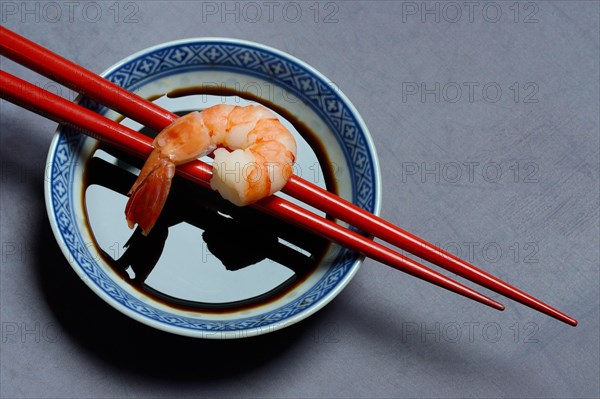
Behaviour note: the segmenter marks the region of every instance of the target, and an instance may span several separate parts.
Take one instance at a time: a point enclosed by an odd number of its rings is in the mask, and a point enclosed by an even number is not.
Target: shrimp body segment
[[[250,105],[245,107],[226,105],[217,105],[198,112],[192,112],[176,120],[157,135],[153,142],[154,149],[148,158],[130,191],[130,196],[125,211],[127,221],[130,228],[138,224],[145,236],[149,233],[159,216],[166,201],[176,166],[191,161],[214,151],[213,174],[210,184],[212,188],[220,193],[226,199],[240,207],[259,200],[283,188],[292,174],[296,153],[296,142],[293,136],[281,123],[274,114],[262,106]]]

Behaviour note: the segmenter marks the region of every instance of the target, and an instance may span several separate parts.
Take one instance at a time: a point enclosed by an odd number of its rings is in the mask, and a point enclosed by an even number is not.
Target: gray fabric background
[[[575,329],[506,299],[506,312],[494,311],[368,260],[355,278],[334,301],[314,316],[293,327],[255,339],[221,342],[187,339],[152,330],[126,318],[96,297],[76,276],[59,251],[47,221],[42,188],[45,158],[55,124],[1,100],[0,114],[1,208],[0,318],[2,327],[0,397],[349,397],[599,397],[599,3],[554,1],[473,3],[359,1],[307,2],[170,2],[31,2],[1,1],[1,24],[98,73],[131,53],[165,41],[194,36],[222,36],[252,40],[281,49],[309,63],[338,85],[357,107],[371,131],[382,164],[383,217],[441,245],[579,319]],[[56,91],[50,81],[1,58],[2,69]],[[63,87],[61,95],[73,98]]]

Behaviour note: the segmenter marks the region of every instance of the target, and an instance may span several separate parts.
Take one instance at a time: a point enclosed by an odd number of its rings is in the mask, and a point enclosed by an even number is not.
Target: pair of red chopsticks
[[[305,203],[323,211],[385,241],[487,288],[573,326],[578,325],[576,320],[516,288],[382,219],[297,176],[292,177],[282,191]],[[0,26],[0,54],[60,83],[156,131],[160,131],[173,121],[177,116],[138,96],[129,92],[5,28]],[[55,121],[77,127],[83,133],[144,159],[152,152],[152,139],[80,106],[30,84],[5,72],[0,71],[0,97]],[[328,239],[380,262],[502,311],[503,305],[378,243],[372,241],[339,225],[274,195],[251,205],[256,208]],[[195,161],[177,168],[178,174],[208,188],[213,167],[200,161]]]

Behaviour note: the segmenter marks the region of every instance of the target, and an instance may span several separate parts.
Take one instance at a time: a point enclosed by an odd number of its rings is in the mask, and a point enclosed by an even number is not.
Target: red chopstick
[[[463,260],[388,222],[344,200],[297,176],[293,176],[282,191],[332,216],[347,222],[360,229],[465,278],[566,323],[575,326],[578,322],[569,316]],[[0,53],[77,91],[82,93],[151,128],[159,131],[175,119],[175,115],[142,98],[119,87],[83,68],[16,34],[0,26]]]
[[[152,150],[152,139],[111,120],[24,81],[0,70],[0,97],[55,121],[74,127],[90,136],[141,158],[146,158]],[[439,273],[429,269],[410,259],[322,217],[276,196],[270,196],[253,205],[254,207],[346,247],[397,269],[502,311],[503,305]],[[194,161],[177,168],[178,174],[206,187],[210,187],[209,181],[212,175],[212,166],[200,161]]]

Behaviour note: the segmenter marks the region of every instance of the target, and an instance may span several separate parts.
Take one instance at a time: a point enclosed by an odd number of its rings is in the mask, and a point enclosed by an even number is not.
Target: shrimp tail
[[[127,203],[125,211],[126,219],[130,228],[132,228],[137,224],[142,229],[143,235],[147,235],[155,224],[163,208],[170,190],[171,182],[175,172],[175,164],[167,158],[161,158],[153,153],[149,158],[139,175],[130,192],[131,195]]]

